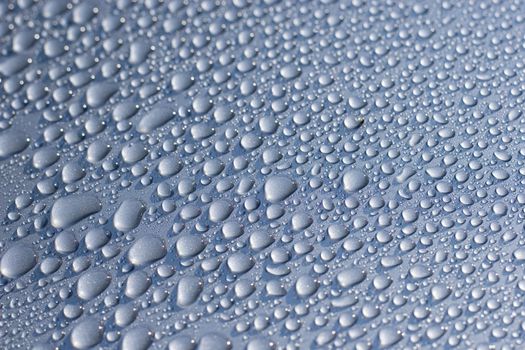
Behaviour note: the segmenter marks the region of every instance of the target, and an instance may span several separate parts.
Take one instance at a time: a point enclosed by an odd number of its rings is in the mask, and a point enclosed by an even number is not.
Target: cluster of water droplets
[[[360,350],[380,348],[520,348],[525,346],[525,240],[524,236],[525,198],[525,124],[521,106],[525,100],[525,6],[521,1],[273,0],[114,0],[16,0],[0,2],[0,252],[0,348],[100,348],[189,350],[346,348]]]

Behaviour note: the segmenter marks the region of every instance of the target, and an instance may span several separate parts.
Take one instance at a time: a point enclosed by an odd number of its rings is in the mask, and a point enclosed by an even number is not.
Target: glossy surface
[[[185,350],[342,348],[347,349],[490,349],[519,349],[525,346],[524,280],[525,242],[523,238],[525,157],[523,116],[525,7],[520,1],[203,0],[31,1],[0,1],[0,349],[104,348]]]

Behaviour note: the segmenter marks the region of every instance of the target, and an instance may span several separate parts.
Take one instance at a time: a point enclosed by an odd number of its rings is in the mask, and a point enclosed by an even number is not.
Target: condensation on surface
[[[525,84],[525,4],[520,1],[203,0],[5,0],[0,5],[0,349],[160,349],[181,350],[342,348],[347,349],[519,349],[525,347],[525,241],[524,237],[525,127],[522,112]]]

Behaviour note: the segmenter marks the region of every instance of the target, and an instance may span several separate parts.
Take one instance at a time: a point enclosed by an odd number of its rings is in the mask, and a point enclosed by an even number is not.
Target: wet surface
[[[246,0],[42,1],[21,0],[0,2],[0,330],[0,349],[109,348],[136,349],[304,349],[317,348],[374,349],[490,349],[520,349],[525,338],[525,240],[523,236],[525,163],[523,102],[525,9],[521,1],[338,1]]]

